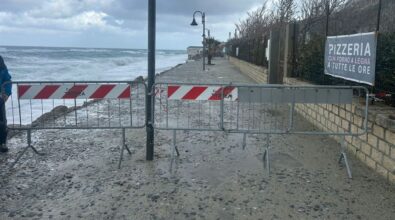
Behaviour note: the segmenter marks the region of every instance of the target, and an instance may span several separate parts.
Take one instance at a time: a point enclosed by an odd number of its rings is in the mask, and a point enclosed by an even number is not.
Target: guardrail
[[[124,150],[131,154],[130,150],[126,144],[125,129],[145,128],[145,102],[147,89],[144,82],[128,81],[47,81],[43,82],[33,81],[17,81],[12,83],[13,87],[13,93],[6,104],[7,125],[9,130],[18,130],[27,131],[27,145],[19,154],[11,167],[15,165],[29,148],[33,150],[36,154],[41,154],[32,146],[31,139],[31,134],[32,130],[64,129],[122,129],[122,144],[118,166],[120,168]]]
[[[265,134],[266,138],[263,157],[266,166],[270,172],[269,153],[270,135],[300,134],[309,135],[337,135],[343,137],[340,155],[340,161],[344,159],[349,177],[352,177],[345,150],[345,136],[355,136],[367,133],[368,101],[368,89],[358,86],[303,86],[267,85],[219,84],[198,84],[163,82],[154,84],[155,95],[152,100],[156,107],[153,113],[154,117],[154,128],[160,130],[173,130],[173,152],[179,153],[176,143],[176,130],[205,131],[222,131],[230,133],[243,133],[243,148],[245,148],[247,134]],[[360,128],[352,128],[350,123],[344,124],[336,131],[330,131],[306,125],[306,119],[294,109],[308,105],[336,105],[342,108],[353,108],[356,102],[360,102],[362,96],[366,106],[363,113],[364,122]],[[349,121],[353,121],[354,114],[344,115]]]

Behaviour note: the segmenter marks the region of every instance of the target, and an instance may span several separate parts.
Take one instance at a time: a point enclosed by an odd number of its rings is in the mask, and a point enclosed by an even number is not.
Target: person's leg
[[[8,150],[7,145],[6,147],[7,133],[7,122],[5,112],[5,104],[2,98],[0,98],[0,152],[7,152]]]

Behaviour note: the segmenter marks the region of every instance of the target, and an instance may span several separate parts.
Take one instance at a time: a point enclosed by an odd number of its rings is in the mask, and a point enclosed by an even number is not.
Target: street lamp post
[[[210,30],[208,29],[206,29],[208,34],[208,40],[207,44],[208,42],[207,48],[208,46],[208,52],[207,57],[208,61],[208,65],[211,65],[211,59],[209,58],[211,54],[209,53],[211,53],[210,49],[211,49],[210,32]]]
[[[203,38],[203,54],[202,52],[203,58],[202,57],[203,63],[203,71],[205,71],[205,53],[206,47],[205,30],[205,12],[197,11],[196,10],[193,14],[193,20],[191,24],[191,26],[196,26],[198,25],[195,19],[196,12],[200,14],[202,18],[203,32],[202,36]]]

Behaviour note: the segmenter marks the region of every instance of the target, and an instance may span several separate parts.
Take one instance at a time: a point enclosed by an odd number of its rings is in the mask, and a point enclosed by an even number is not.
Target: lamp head
[[[191,26],[197,26],[198,25],[194,17],[193,18],[193,22],[192,20]]]

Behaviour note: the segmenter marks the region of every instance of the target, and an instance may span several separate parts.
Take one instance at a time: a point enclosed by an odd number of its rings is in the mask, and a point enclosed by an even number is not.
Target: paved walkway
[[[354,158],[350,158],[354,176],[352,180],[348,179],[344,167],[338,165],[339,145],[329,138],[317,136],[272,136],[272,172],[269,177],[262,166],[262,157],[264,137],[253,135],[248,137],[246,150],[241,150],[242,135],[219,132],[178,132],[178,144],[181,154],[170,173],[171,145],[172,132],[158,131],[155,142],[155,161],[149,162],[145,161],[145,130],[132,130],[127,133],[129,144],[133,150],[133,155],[126,156],[121,170],[116,169],[120,136],[119,131],[69,131],[40,131],[33,133],[35,145],[49,154],[43,158],[27,155],[25,162],[9,175],[0,177],[0,219],[191,219],[392,219],[395,215],[395,188],[389,185]],[[215,59],[207,72],[201,71],[201,62],[193,62],[177,67],[158,77],[158,81],[174,81],[208,83],[224,83],[232,82],[253,83],[250,79],[242,75],[225,60]],[[14,155],[15,148],[24,141],[21,137],[15,137],[12,141],[10,157]],[[5,173],[4,164],[0,164],[0,171]]]
[[[184,65],[179,66],[175,69],[173,69],[163,74],[159,77],[155,80],[158,82],[168,81],[169,82],[183,82],[214,83],[228,83],[232,82],[243,83],[254,83],[251,79],[241,74],[239,70],[224,59],[216,59],[214,65],[206,65],[206,70],[207,71],[203,72],[202,67],[202,61],[191,61]]]

